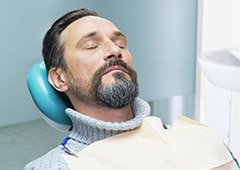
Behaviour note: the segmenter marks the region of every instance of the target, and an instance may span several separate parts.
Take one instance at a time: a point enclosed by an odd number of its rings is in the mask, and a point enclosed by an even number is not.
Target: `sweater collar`
[[[140,126],[141,126],[142,122],[144,118],[150,115],[150,107],[148,103],[143,100],[139,98],[136,98],[133,104],[133,106],[134,118],[125,122],[107,122],[95,119],[80,113],[70,108],[66,109],[66,113],[70,118],[73,124],[73,127],[71,132],[69,136],[73,139],[86,144],[90,144],[94,142],[120,133],[126,131],[134,129]]]

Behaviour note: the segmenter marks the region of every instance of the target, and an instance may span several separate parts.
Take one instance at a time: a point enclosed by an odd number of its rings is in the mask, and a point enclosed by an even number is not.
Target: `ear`
[[[57,91],[62,92],[66,92],[68,89],[68,87],[64,73],[64,71],[60,68],[51,68],[48,72],[48,80],[49,82]]]

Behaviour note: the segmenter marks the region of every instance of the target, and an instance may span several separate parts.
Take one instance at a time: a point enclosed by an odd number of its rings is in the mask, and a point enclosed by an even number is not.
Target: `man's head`
[[[43,53],[44,59],[48,73],[48,77],[49,81],[55,89],[66,94],[69,98],[73,105],[75,105],[79,102],[94,106],[103,106],[113,108],[120,108],[128,105],[132,103],[138,94],[137,76],[135,71],[133,69],[133,64],[132,57],[127,47],[127,38],[112,22],[98,16],[97,13],[86,9],[80,9],[68,13],[56,21],[49,30],[45,36],[43,43]]]

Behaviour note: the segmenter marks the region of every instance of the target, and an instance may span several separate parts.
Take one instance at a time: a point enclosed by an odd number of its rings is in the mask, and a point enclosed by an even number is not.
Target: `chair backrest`
[[[40,110],[43,113],[41,114],[45,121],[58,130],[63,131],[69,131],[72,125],[70,118],[66,115],[65,110],[67,108],[72,107],[70,103],[65,99],[67,98],[63,96],[63,94],[57,91],[52,87],[48,81],[47,73],[45,65],[43,61],[40,62],[35,64],[29,69],[27,76],[27,85],[33,100],[36,105]]]

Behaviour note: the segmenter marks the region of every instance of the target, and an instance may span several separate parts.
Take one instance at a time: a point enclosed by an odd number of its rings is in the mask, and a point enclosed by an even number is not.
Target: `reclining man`
[[[42,51],[48,75],[49,83],[58,91],[66,94],[75,109],[66,108],[66,114],[72,119],[73,127],[66,144],[74,153],[78,153],[84,148],[97,141],[140,127],[144,118],[150,116],[150,107],[146,102],[138,97],[138,90],[137,75],[134,69],[132,56],[129,51],[127,45],[127,37],[110,21],[99,16],[96,12],[86,9],[80,9],[68,13],[57,20],[48,31],[44,38]],[[69,166],[62,155],[67,154],[61,145],[45,155],[30,163],[23,169],[42,169],[46,170],[61,169],[69,169]]]

